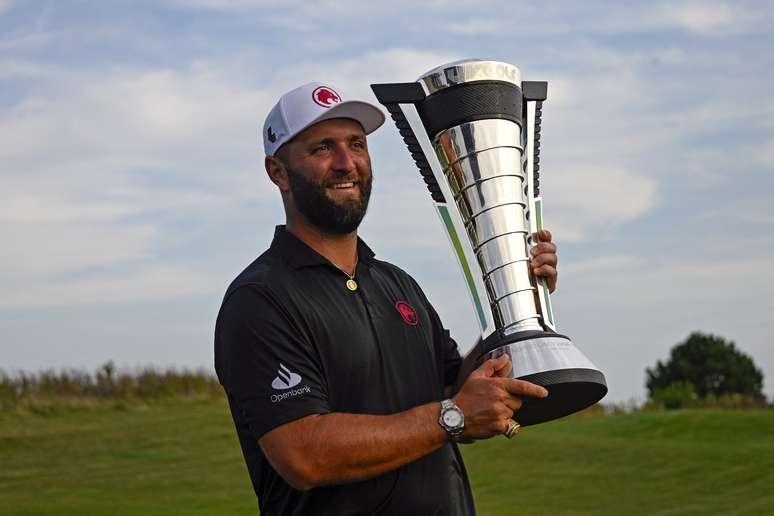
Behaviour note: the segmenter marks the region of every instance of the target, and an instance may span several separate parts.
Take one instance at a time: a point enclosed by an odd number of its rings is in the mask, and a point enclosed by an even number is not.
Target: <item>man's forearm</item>
[[[282,426],[266,434],[260,441],[263,450],[276,470],[292,485],[299,489],[308,489],[316,486],[346,483],[370,478],[397,468],[402,465],[417,459],[440,448],[448,439],[447,435],[437,422],[440,411],[440,403],[429,403],[400,413],[389,415],[369,415],[338,413],[309,416]]]

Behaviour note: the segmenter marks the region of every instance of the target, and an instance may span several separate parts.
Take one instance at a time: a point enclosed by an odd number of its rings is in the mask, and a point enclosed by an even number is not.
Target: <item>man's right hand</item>
[[[548,395],[548,390],[538,385],[517,379],[507,378],[512,366],[508,355],[502,355],[496,358],[487,360],[477,369],[473,371],[453,399],[454,403],[460,408],[464,415],[465,425],[463,440],[471,440],[488,438],[505,433],[508,427],[508,422],[522,405],[522,396],[529,396],[543,398]]]

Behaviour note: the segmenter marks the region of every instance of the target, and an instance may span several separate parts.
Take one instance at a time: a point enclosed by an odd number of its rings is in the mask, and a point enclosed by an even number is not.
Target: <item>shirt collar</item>
[[[276,226],[271,248],[279,252],[286,262],[296,269],[309,266],[320,265],[332,265],[330,261],[321,255],[297,237],[287,230],[285,224]],[[365,242],[358,236],[357,246],[358,259],[359,263],[370,263],[375,254]]]

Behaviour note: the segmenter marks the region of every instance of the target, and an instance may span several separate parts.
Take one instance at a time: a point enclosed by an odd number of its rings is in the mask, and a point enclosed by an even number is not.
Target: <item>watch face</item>
[[[460,425],[462,421],[461,414],[456,410],[447,410],[443,415],[443,420],[445,425],[452,428]]]

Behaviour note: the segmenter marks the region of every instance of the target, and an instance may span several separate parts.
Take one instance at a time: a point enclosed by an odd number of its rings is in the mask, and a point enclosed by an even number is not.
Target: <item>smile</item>
[[[354,188],[355,184],[354,182],[344,182],[342,183],[336,183],[330,186],[329,188],[336,189],[347,189]]]

